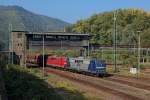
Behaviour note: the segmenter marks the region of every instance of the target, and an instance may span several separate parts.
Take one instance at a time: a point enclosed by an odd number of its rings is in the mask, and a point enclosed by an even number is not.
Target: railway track
[[[113,78],[101,79],[99,78],[88,76],[83,75],[69,72],[65,71],[56,70],[56,69],[47,68],[44,70],[48,73],[56,74],[67,79],[71,81],[77,82],[83,85],[87,85],[89,88],[89,86],[99,90],[99,91],[103,91],[107,93],[112,94],[121,98],[124,100],[149,100],[150,96],[150,92],[149,89],[145,89],[148,87],[145,87],[146,85],[143,87],[142,88],[142,84],[138,83],[138,87],[135,87],[135,85],[131,85],[131,82],[126,82],[126,84],[123,80],[121,81],[120,82],[121,78],[120,80],[116,78],[117,79]]]
[[[138,77],[133,77],[121,75],[114,75],[121,78],[126,78],[134,80],[138,80],[143,82],[150,83],[150,78],[148,77],[140,77],[136,78]]]
[[[104,79],[116,82],[123,84],[124,84],[138,88],[140,88],[146,90],[150,90],[150,83],[145,81],[143,81],[136,79],[124,77],[115,76],[109,77],[108,77]]]

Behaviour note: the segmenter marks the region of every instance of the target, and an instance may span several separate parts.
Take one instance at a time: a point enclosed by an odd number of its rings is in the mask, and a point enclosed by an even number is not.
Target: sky
[[[70,23],[74,23],[79,20],[82,19],[87,18],[93,15],[94,14],[100,13],[105,11],[109,11],[121,8],[136,8],[143,9],[149,12],[150,12],[150,1],[148,0],[0,0],[0,5],[17,5],[22,7],[30,11],[38,14],[45,15],[50,17],[57,18]]]

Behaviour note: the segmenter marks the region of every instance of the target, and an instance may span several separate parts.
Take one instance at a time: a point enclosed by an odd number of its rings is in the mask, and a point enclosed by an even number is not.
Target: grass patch
[[[84,92],[79,91],[77,87],[72,84],[67,80],[63,79],[56,75],[53,75],[52,73],[51,77],[46,80],[50,85],[51,83],[51,86],[55,87],[55,89],[59,95],[60,94],[65,100],[86,100],[88,99],[84,96]],[[91,100],[93,100],[92,98]]]
[[[114,74],[114,70],[113,66],[109,66],[108,68],[107,66],[107,71],[109,74],[120,75],[129,76],[134,77],[138,76],[135,74],[131,74],[130,72],[130,68],[129,67],[121,66],[117,66],[117,70],[119,70],[115,73]]]
[[[113,69],[114,71],[113,66],[109,66],[108,68],[107,66],[107,71],[109,74],[120,75],[133,77],[137,77],[137,74],[134,74],[130,73],[130,67],[122,66],[117,66],[118,70],[117,68],[118,72],[114,73]],[[150,65],[148,64],[144,64],[142,65],[141,63],[140,68],[140,73],[138,73],[138,77],[142,77],[140,78],[145,77],[149,76],[144,73],[142,73],[142,69],[143,70],[147,68],[149,67],[146,65]]]

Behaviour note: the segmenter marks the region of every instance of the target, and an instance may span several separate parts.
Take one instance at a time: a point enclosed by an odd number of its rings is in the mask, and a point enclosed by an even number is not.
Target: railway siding
[[[150,91],[146,90],[133,87],[129,86],[125,84],[122,84],[115,82],[107,80],[103,80],[103,79],[99,81],[99,83],[95,81],[92,81],[96,84],[103,85],[108,88],[118,91],[122,93],[128,94],[142,99],[144,98],[144,100],[149,100],[150,96]]]
[[[114,82],[110,80],[101,79],[97,78],[94,78],[89,76],[81,75],[69,72],[59,71],[52,69],[51,68],[49,72],[60,75],[60,76],[68,78],[69,80],[76,81],[82,83],[86,85],[91,85],[91,86],[99,88],[99,90],[107,91],[112,94],[117,95],[121,97],[125,98],[129,100],[131,99],[132,100],[134,99],[139,100],[149,100],[150,96],[150,91],[144,89],[140,89],[135,87],[129,86],[125,84],[122,84],[118,82]]]
[[[106,80],[110,80],[116,82],[122,83],[127,85],[139,88],[147,90],[150,90],[150,84],[148,82],[139,80],[137,79],[125,78],[125,77],[111,76],[113,77],[105,78]]]
[[[144,99],[143,98],[145,99],[143,100],[149,100],[150,96],[150,91],[143,89],[136,88],[131,86],[129,86],[125,84],[123,84],[109,80],[106,80],[98,78],[94,78],[89,76],[84,76],[86,77],[82,78],[83,79],[87,78],[85,79],[88,80],[88,81],[98,85],[100,85],[110,89],[118,91],[122,93],[132,95],[136,97]]]
[[[123,75],[119,75],[115,74],[115,76],[123,78],[126,78],[136,80],[140,80],[142,82],[146,83],[150,83],[150,78],[149,77],[145,77],[141,76],[137,78],[138,77],[132,77]]]

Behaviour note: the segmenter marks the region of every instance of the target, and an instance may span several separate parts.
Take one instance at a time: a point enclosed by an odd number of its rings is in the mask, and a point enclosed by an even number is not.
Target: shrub
[[[8,95],[8,99],[11,100],[62,100],[62,98],[55,92],[53,88],[47,88],[49,87],[47,83],[42,79],[38,77],[37,77],[32,73],[36,72],[37,74],[37,71],[36,70],[31,73],[28,69],[19,66],[13,65],[7,65],[4,69],[4,77],[6,88],[7,93]]]

